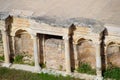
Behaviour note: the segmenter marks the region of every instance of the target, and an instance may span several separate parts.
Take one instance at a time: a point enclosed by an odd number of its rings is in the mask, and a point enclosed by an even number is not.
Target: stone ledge
[[[10,67],[11,65],[11,63],[2,63],[2,65],[0,66],[5,67]]]
[[[96,76],[94,75],[90,75],[78,73],[74,72],[76,73],[71,72],[73,73],[67,73],[64,71],[60,71],[49,69],[41,69],[41,71],[37,72],[34,71],[34,66],[25,65],[19,64],[11,64],[13,65],[9,66],[10,69],[14,69],[21,70],[29,71],[35,73],[45,73],[52,74],[56,76],[62,75],[63,76],[67,76],[68,75],[72,77],[83,79],[88,80],[96,80]],[[4,64],[5,63],[0,63],[0,64]]]

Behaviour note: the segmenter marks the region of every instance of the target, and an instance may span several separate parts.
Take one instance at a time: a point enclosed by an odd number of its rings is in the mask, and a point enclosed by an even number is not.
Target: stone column
[[[102,73],[102,68],[101,55],[101,41],[97,41],[96,43],[95,41],[96,53],[96,73],[97,75],[96,80],[103,80]]]
[[[33,42],[34,50],[34,57],[35,67],[35,71],[38,72],[42,69],[41,68],[39,64],[39,57],[38,44],[38,39],[36,35],[32,35]]]
[[[75,65],[75,69],[77,69],[79,65],[78,54],[78,49],[77,44],[74,44],[74,53]]]
[[[65,58],[66,68],[66,72],[69,73],[71,72],[71,65],[70,52],[70,47],[69,36],[67,35],[62,38],[64,38],[65,50]]]
[[[15,54],[15,36],[12,36],[12,44],[13,50],[13,54]]]
[[[104,49],[105,61],[105,65],[107,70],[108,65],[107,58],[107,47],[105,45]]]
[[[2,35],[3,43],[4,51],[4,55],[5,63],[2,65],[5,67],[9,67],[10,65],[10,54],[9,41],[8,35],[6,31],[4,30],[2,30]]]
[[[45,35],[43,34],[42,44],[43,46],[43,51],[44,63],[45,65],[46,59],[45,48]]]

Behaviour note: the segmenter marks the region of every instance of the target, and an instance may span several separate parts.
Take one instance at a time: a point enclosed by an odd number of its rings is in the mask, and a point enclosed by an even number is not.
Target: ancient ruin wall
[[[60,70],[65,70],[65,57],[64,48],[64,44],[63,40],[59,39],[47,39],[45,42],[45,48],[46,60],[46,64],[47,68],[50,68]]]
[[[90,64],[92,68],[95,68],[96,66],[96,62],[95,55],[96,55],[94,46],[91,41],[84,41],[78,44],[78,54],[79,62],[81,63],[85,63]]]
[[[108,67],[110,67],[115,66],[120,67],[120,60],[119,62],[120,54],[120,46],[117,44],[112,44],[107,47],[107,52],[106,50],[107,54],[107,61]]]
[[[15,49],[16,53],[28,53],[29,55],[33,55],[33,42],[29,34],[25,33],[21,34],[20,34],[15,37],[15,47],[16,51]]]

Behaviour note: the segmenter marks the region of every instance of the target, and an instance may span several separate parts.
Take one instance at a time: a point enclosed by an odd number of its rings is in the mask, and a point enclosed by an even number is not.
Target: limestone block
[[[30,23],[29,19],[23,18],[13,17],[12,30],[13,31],[17,29],[18,28],[23,28],[26,27],[24,28],[30,27]]]

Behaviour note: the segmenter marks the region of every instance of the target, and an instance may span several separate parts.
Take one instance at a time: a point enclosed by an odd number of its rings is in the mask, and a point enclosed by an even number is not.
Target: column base
[[[3,62],[2,67],[9,67],[13,64],[9,63],[4,63]]]
[[[75,60],[75,68],[76,70],[79,66],[79,61],[77,60]]]
[[[101,76],[96,76],[95,80],[103,80],[103,77]]]
[[[70,74],[71,72],[71,70],[66,70],[66,73]]]
[[[34,71],[35,72],[40,72],[41,71],[41,67],[39,66],[35,66]]]

